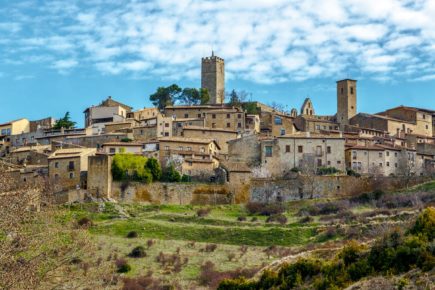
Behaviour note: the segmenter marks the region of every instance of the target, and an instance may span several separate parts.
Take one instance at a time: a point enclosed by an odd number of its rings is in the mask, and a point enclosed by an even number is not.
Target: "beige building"
[[[262,111],[260,117],[260,132],[266,135],[275,137],[285,135],[293,134],[297,132],[294,122],[294,118],[289,115],[274,111],[273,112],[267,111]]]
[[[84,148],[71,148],[69,149],[61,149],[56,151],[48,157],[49,178],[54,190],[57,192],[70,189],[79,188],[86,189],[87,183],[86,175],[88,170],[88,157],[96,154],[96,149]]]
[[[0,124],[0,157],[1,157],[8,154],[11,150],[11,146],[12,138],[11,136],[30,132],[30,124],[29,120],[25,119],[20,119],[12,121],[2,124]]]
[[[104,133],[105,124],[113,122],[120,122],[124,121],[130,111],[131,112],[132,108],[126,105],[121,103],[114,100],[109,96],[106,100],[102,101],[99,105],[90,107],[84,111],[85,117],[85,127],[91,127],[93,130],[93,134],[99,134]]]
[[[205,127],[217,129],[217,128],[235,131],[242,134],[245,130],[245,120],[246,114],[242,111],[236,108],[232,109],[227,109],[217,110],[209,112],[204,113]]]
[[[170,160],[176,160],[181,161],[180,168],[183,174],[194,176],[203,176],[201,177],[212,176],[214,173],[214,169],[219,166],[219,161],[217,157],[219,155],[220,147],[217,142],[211,139],[188,138],[180,137],[164,137],[159,139],[159,152],[160,162],[164,168]]]
[[[214,55],[212,51],[212,56],[208,57],[202,58],[201,73],[201,88],[208,90],[210,98],[209,104],[223,104],[225,101],[225,76],[224,59],[221,58]]]
[[[359,145],[346,148],[346,165],[351,169],[360,174],[381,175],[387,176],[394,175],[400,175],[404,173],[404,162],[408,165],[410,170],[418,171],[416,160],[416,151],[412,149],[378,144],[363,146]]]
[[[140,121],[145,119],[149,119],[155,117],[159,114],[159,112],[157,108],[153,107],[154,108],[146,108],[133,112],[131,112],[127,113],[127,118],[129,118]]]
[[[109,154],[127,153],[132,154],[142,154],[143,148],[144,147],[142,143],[132,142],[109,142],[102,144],[102,152]]]
[[[356,126],[364,128],[370,128],[375,129],[381,131],[388,132],[392,136],[404,137],[406,133],[407,134],[413,134],[416,130],[416,124],[412,122],[401,120],[394,118],[382,115],[374,115],[363,113],[359,113],[350,119],[350,124]]]
[[[412,133],[425,136],[432,137],[434,133],[433,130],[433,116],[435,115],[435,111],[426,109],[417,108],[413,107],[399,106],[400,107],[393,108],[377,114],[386,116],[407,122],[411,123],[415,125],[413,129]]]
[[[345,158],[344,153],[345,139],[341,137],[322,135],[316,135],[308,133],[288,135],[261,141],[261,166],[271,177],[281,177],[286,175],[294,168],[300,168],[305,164],[314,168],[327,167],[334,167],[341,171],[345,172]],[[313,164],[306,164],[311,161]]]
[[[186,138],[207,139],[211,139],[216,141],[219,145],[221,149],[220,154],[226,155],[228,152],[228,146],[227,142],[231,140],[237,139],[240,135],[235,131],[231,130],[221,129],[202,127],[193,126],[189,126],[183,128],[182,136]]]
[[[33,146],[26,146],[17,148],[11,151],[7,159],[9,161],[14,164],[26,165],[42,165],[46,166],[48,163],[48,157],[51,153],[51,145],[37,145]]]

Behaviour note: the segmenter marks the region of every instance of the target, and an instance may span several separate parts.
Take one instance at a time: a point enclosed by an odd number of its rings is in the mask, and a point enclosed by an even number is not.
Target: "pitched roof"
[[[65,149],[60,149],[51,154],[48,158],[49,160],[56,159],[69,158],[82,157],[80,156],[96,153],[96,149],[92,148],[69,148]]]

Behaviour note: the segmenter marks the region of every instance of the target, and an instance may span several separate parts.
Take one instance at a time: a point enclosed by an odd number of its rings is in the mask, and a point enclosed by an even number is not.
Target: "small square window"
[[[298,146],[298,153],[303,153],[303,146]]]
[[[289,153],[291,148],[290,145],[286,145],[285,150],[286,153]]]

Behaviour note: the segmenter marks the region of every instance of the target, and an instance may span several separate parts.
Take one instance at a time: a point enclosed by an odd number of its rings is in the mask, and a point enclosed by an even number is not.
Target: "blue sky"
[[[146,1],[131,0],[41,1],[0,0],[0,122],[24,117],[36,119],[48,116],[61,117],[68,110],[79,125],[83,124],[83,110],[110,95],[116,99],[137,108],[149,106],[148,96],[159,86],[176,83],[183,87],[200,87],[200,58],[209,55],[212,49],[226,60],[226,88],[250,91],[254,99],[267,103],[275,101],[298,109],[307,95],[312,98],[318,114],[334,114],[336,109],[335,92],[335,81],[347,77],[358,79],[358,111],[374,113],[401,104],[435,109],[435,1],[431,0],[304,0],[238,0],[206,1],[172,0]]]

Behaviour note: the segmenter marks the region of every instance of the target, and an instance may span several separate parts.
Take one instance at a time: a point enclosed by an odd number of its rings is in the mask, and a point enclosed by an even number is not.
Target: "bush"
[[[429,207],[421,214],[420,214],[415,223],[413,227],[411,228],[410,233],[427,237],[428,240],[431,241],[435,238],[435,208],[433,207]]]
[[[337,168],[333,167],[321,167],[317,169],[317,174],[320,175],[331,175],[336,174],[340,172]]]
[[[161,179],[162,175],[162,170],[160,164],[157,159],[153,158],[149,158],[146,162],[146,166],[149,170],[153,178],[153,181],[157,181]]]
[[[204,217],[208,215],[209,215],[210,211],[211,213],[211,208],[202,208],[198,209],[196,213],[198,217]]]
[[[239,216],[237,219],[238,221],[243,222],[247,220],[246,216]]]
[[[118,274],[119,273],[126,273],[130,271],[131,270],[131,266],[128,264],[127,260],[120,258],[122,259],[118,259],[115,261],[115,265],[117,269]]]
[[[126,237],[129,238],[136,238],[138,237],[138,233],[135,231],[132,231],[128,232],[128,233]]]
[[[217,245],[215,244],[207,244],[205,248],[205,252],[213,252],[217,249]]]
[[[128,256],[134,258],[139,258],[146,257],[146,255],[145,248],[142,246],[137,246],[130,252]]]
[[[191,176],[183,174],[181,178],[181,182],[191,182]]]
[[[93,222],[92,224],[91,218],[90,220],[88,217],[84,217],[80,219],[77,222],[78,226],[83,227],[87,227],[92,226]]]
[[[269,204],[257,202],[250,202],[245,205],[248,212],[252,215],[258,214],[260,215],[269,216],[283,213],[286,211],[286,207],[284,204],[278,203],[271,203]]]
[[[347,169],[347,174],[348,176],[361,177],[361,174],[358,173],[351,169]]]
[[[134,181],[138,181],[148,183],[152,183],[153,177],[149,169],[146,167],[147,159],[146,157],[132,154],[117,154],[113,157],[112,166],[112,171],[113,179],[117,181],[130,180]]]
[[[266,221],[267,223],[272,222],[277,222],[281,224],[286,224],[287,222],[287,217],[285,215],[281,214],[277,214],[275,215],[269,216]]]
[[[173,164],[170,165],[170,166],[166,168],[162,175],[162,177],[163,181],[168,182],[179,182],[181,181],[181,177],[180,173],[176,170]]]

